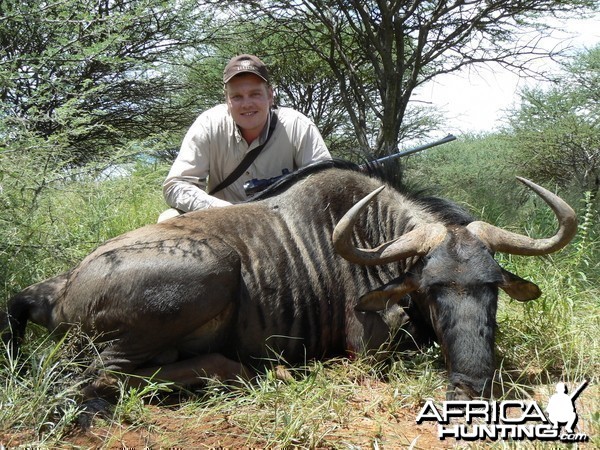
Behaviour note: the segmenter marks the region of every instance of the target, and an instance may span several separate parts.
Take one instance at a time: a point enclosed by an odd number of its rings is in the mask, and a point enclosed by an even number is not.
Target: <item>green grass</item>
[[[65,338],[56,343],[49,342],[46,338],[31,342],[25,349],[26,355],[20,358],[11,358],[4,347],[0,361],[0,378],[2,385],[0,393],[0,436],[10,430],[13,433],[23,433],[28,436],[32,436],[32,444],[46,446],[59,441],[70,428],[80,409],[78,402],[78,391],[85,379],[81,378],[82,366],[78,361],[81,354],[75,351]],[[88,345],[83,350],[91,350]]]

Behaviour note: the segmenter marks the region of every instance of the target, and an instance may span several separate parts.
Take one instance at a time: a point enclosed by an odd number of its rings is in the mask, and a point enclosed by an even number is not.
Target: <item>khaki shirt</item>
[[[207,193],[229,175],[239,165],[246,153],[265,141],[269,124],[268,122],[260,137],[249,145],[242,137],[240,131],[229,113],[226,105],[222,104],[214,107],[200,115],[189,129],[182,143],[180,151],[163,185],[163,191],[166,202],[172,207],[185,211],[197,210],[211,207],[215,197],[233,203],[240,202],[247,199],[242,185],[253,178],[266,179],[280,176],[284,168],[291,172],[316,161],[331,159],[330,154],[318,130],[312,121],[302,114],[290,108],[275,109],[278,122],[269,141],[247,170],[234,182],[211,197]]]

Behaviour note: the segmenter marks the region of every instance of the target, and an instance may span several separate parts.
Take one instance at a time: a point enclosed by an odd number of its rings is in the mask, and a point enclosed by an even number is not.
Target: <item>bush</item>
[[[95,165],[76,170],[55,170],[37,177],[33,171],[25,171],[13,174],[8,171],[3,173],[0,206],[2,210],[0,226],[0,281],[3,291],[2,299],[30,284],[69,269],[101,243],[108,239],[146,224],[155,222],[159,213],[167,207],[162,199],[161,186],[168,168],[141,161],[117,166],[118,170],[107,177],[105,167]],[[19,167],[19,162],[12,159],[13,167]]]
[[[515,176],[523,175],[506,163],[514,151],[504,135],[461,135],[457,140],[415,155],[406,160],[405,179],[411,189],[424,189],[440,196],[451,199],[469,209],[482,219],[500,225],[515,223],[515,217],[511,214],[527,199],[527,194],[520,183],[516,181]]]

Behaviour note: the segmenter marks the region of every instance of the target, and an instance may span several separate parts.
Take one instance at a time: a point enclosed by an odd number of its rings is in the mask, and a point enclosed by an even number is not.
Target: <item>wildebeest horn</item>
[[[401,260],[417,255],[422,255],[427,253],[445,238],[447,231],[445,226],[436,223],[416,228],[397,239],[384,243],[373,249],[364,249],[355,247],[351,241],[352,234],[354,225],[359,215],[370,201],[384,189],[384,185],[369,194],[358,202],[340,219],[333,232],[333,244],[337,253],[348,261],[358,264],[367,265],[379,265]]]
[[[536,239],[510,232],[481,221],[476,221],[469,224],[467,229],[485,243],[491,250],[515,255],[532,256],[545,255],[559,250],[568,244],[577,232],[577,220],[575,211],[564,201],[556,195],[525,178],[518,177],[516,178],[534,191],[551,207],[555,214],[559,223],[559,228],[555,235],[549,238]]]

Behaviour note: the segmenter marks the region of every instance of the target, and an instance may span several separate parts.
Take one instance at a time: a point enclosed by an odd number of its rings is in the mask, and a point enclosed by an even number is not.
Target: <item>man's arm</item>
[[[204,128],[196,122],[190,129],[183,140],[180,151],[172,166],[163,186],[164,199],[169,206],[186,212],[196,210],[231,205],[227,201],[219,199],[206,193],[207,178],[209,173],[209,160],[207,152],[208,142]]]
[[[163,193],[166,203],[170,206],[185,212],[202,209],[232,205],[231,203],[209,195],[205,192],[205,181],[200,181],[196,178],[190,178],[174,176],[169,176],[163,186]]]

